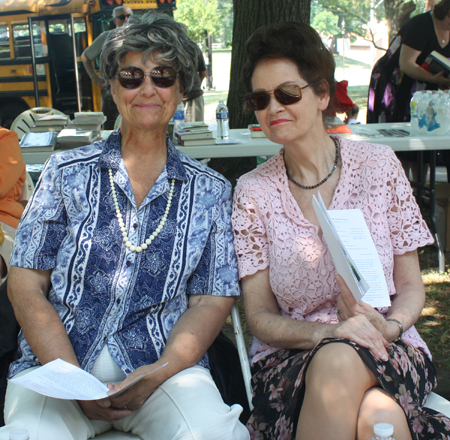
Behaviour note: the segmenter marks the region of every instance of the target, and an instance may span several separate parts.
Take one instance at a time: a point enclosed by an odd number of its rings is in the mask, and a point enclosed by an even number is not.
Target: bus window
[[[5,24],[0,24],[0,59],[7,59],[11,58],[10,50],[9,37],[9,29],[7,25]]]
[[[31,52],[29,36],[29,28],[28,24],[22,23],[24,24],[13,24],[12,28],[13,30],[13,38],[14,50],[15,58],[22,58],[31,57]],[[44,48],[42,44],[41,35],[41,22],[33,22],[33,33],[35,53],[36,57],[41,57],[47,55],[46,52],[44,55]]]

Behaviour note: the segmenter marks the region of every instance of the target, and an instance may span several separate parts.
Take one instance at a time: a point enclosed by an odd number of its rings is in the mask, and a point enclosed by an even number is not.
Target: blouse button
[[[323,276],[327,275],[328,271],[326,269],[322,269],[321,273]]]
[[[119,303],[120,305],[121,300],[119,297],[116,301],[118,305]]]
[[[136,223],[134,223],[133,226],[134,229],[137,229],[138,228],[138,224]]]
[[[131,265],[131,261],[128,260],[126,263],[127,267],[130,267]]]

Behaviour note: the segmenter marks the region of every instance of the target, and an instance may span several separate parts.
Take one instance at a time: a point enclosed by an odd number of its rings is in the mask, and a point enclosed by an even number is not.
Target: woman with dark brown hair
[[[247,322],[255,337],[250,353],[252,365],[254,410],[248,424],[253,439],[347,440],[371,438],[375,422],[393,423],[397,440],[449,438],[450,420],[424,407],[427,395],[437,383],[428,348],[414,327],[423,307],[425,297],[416,248],[432,243],[433,239],[421,215],[401,165],[389,147],[352,141],[327,134],[323,119],[330,106],[335,88],[333,57],[312,28],[305,24],[289,22],[261,28],[250,37],[246,46],[248,62],[244,70],[244,80],[249,92],[244,99],[254,111],[267,138],[283,146],[279,154],[239,180],[234,199],[233,227]],[[357,303],[336,270],[312,205],[312,199],[319,191],[329,210],[359,209],[363,214],[379,254],[391,299],[391,307],[376,309],[361,301]]]

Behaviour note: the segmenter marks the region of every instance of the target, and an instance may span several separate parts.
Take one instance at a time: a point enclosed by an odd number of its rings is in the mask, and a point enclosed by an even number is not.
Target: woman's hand
[[[364,315],[378,331],[386,337],[385,333],[386,331],[386,322],[383,316],[371,306],[363,301],[356,302],[353,295],[346,284],[343,278],[338,274],[336,274],[335,278],[341,293],[338,298],[337,302],[338,312],[339,310],[338,317],[341,322],[351,317],[359,315]]]
[[[111,407],[121,409],[132,411],[140,409],[153,392],[163,383],[165,379],[158,371],[140,380],[122,392],[119,392],[131,384],[137,378],[152,372],[160,365],[156,365],[161,361],[157,361],[159,362],[151,365],[145,365],[138,368],[134,372],[127,376],[125,380],[118,384],[108,384],[109,392],[108,392],[111,403]]]
[[[385,347],[388,343],[381,333],[375,328],[365,316],[361,314],[362,315],[353,316],[340,322],[334,330],[334,337],[347,339],[357,343],[363,347],[368,348],[375,357],[383,361],[388,361],[388,354]]]
[[[398,325],[394,322],[386,321],[385,317],[371,306],[363,301],[356,302],[353,296],[342,277],[336,273],[336,281],[341,293],[338,298],[337,303],[338,311],[338,317],[341,322],[353,316],[364,315],[370,322],[381,334],[385,340],[390,342],[398,337],[399,329]]]
[[[445,71],[442,71],[432,75],[431,78],[430,82],[434,83],[439,85],[441,89],[446,90],[450,88],[450,78],[445,77],[444,72]]]
[[[338,318],[341,324],[336,328],[335,333],[336,337],[342,337],[353,341],[364,347],[368,348],[376,358],[386,361],[388,360],[388,355],[385,346],[389,345],[384,335],[386,328],[386,322],[383,316],[369,305],[361,301],[357,303],[342,277],[336,273],[336,280],[341,293],[338,298],[337,304],[338,310]]]
[[[132,410],[119,409],[111,406],[111,401],[108,397],[104,399],[97,400],[91,401],[78,401],[79,404],[84,413],[89,419],[94,420],[99,420],[107,422],[112,424],[119,420],[132,414]]]

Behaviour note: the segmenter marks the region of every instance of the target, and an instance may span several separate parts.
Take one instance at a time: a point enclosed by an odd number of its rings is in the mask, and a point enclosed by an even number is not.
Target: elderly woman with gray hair
[[[162,367],[114,397],[93,401],[65,401],[48,398],[9,382],[5,406],[5,427],[0,429],[0,440],[6,439],[11,428],[26,427],[30,432],[30,439],[86,439],[110,429],[132,432],[143,439],[249,439],[249,432],[239,421],[241,406],[224,404],[209,372],[207,350],[219,332],[239,292],[237,272],[230,221],[231,209],[231,186],[223,177],[175,149],[166,135],[169,121],[191,85],[195,72],[196,48],[181,26],[168,17],[151,14],[132,17],[126,25],[112,32],[102,51],[102,76],[108,80],[112,96],[122,117],[121,127],[106,139],[89,146],[52,155],[48,161],[17,231],[8,284],[8,293],[22,330],[20,337],[21,357],[10,367],[10,377],[23,375],[59,357],[93,374],[114,391],[121,391],[135,379]]]

